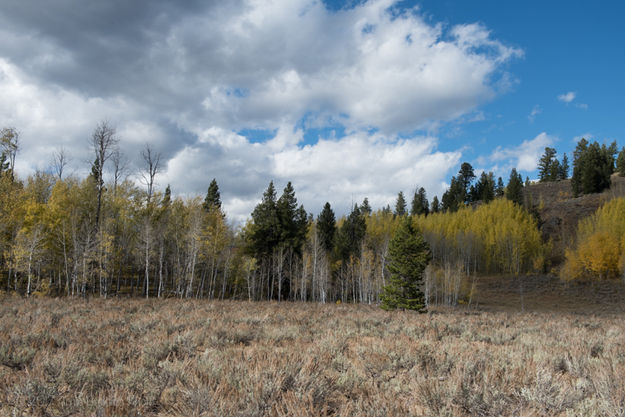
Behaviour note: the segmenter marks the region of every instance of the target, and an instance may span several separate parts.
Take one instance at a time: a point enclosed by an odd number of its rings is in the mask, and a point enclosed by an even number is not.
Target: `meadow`
[[[499,416],[625,416],[625,314],[586,314],[559,312],[489,312],[465,308],[435,308],[426,314],[381,311],[378,307],[365,305],[190,300],[70,299],[4,297],[0,301],[0,415],[13,416]]]

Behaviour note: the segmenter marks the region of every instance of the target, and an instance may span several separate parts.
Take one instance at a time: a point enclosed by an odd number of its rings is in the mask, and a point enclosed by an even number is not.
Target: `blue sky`
[[[156,179],[161,189],[170,183],[175,194],[188,197],[204,194],[212,177],[217,179],[228,216],[237,223],[246,219],[271,179],[279,189],[292,180],[299,200],[315,215],[328,200],[340,215],[348,211],[352,202],[368,197],[374,208],[392,204],[400,189],[410,196],[416,187],[425,186],[429,197],[441,194],[463,160],[478,170],[492,170],[506,179],[512,167],[518,167],[523,176],[536,177],[536,162],[546,145],[570,155],[578,137],[625,145],[623,121],[625,50],[625,2],[606,2],[396,1],[240,0],[217,2],[160,0],[89,2],[78,0],[5,0],[0,7],[0,120],[20,130],[21,150],[16,164],[22,177],[51,167],[51,156],[62,148],[71,157],[68,171],[80,176],[87,172],[93,157],[87,142],[97,122],[107,120],[116,127],[130,180],[140,178],[142,148],[148,144],[162,155],[162,169]]]

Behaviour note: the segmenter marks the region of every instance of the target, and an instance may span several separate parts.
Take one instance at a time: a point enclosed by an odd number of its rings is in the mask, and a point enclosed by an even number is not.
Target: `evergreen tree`
[[[273,250],[279,242],[280,236],[279,223],[277,213],[275,188],[272,180],[264,193],[262,201],[256,206],[251,215],[253,221],[253,225],[249,233],[248,240],[251,252],[259,259],[271,255]]]
[[[165,206],[169,206],[171,202],[171,189],[170,184],[168,184],[165,190],[165,192],[162,201],[162,205]]]
[[[545,152],[541,157],[538,164],[539,177],[539,181],[542,182],[553,181],[557,179],[554,176],[554,160],[558,161],[555,159],[556,151],[554,148],[549,147],[545,147]],[[556,167],[555,169],[556,176],[558,171]]]
[[[599,145],[596,141],[590,144],[585,139],[581,139],[578,143],[574,152],[573,170],[573,174],[571,183],[574,195],[579,196],[580,194],[597,193],[609,188],[611,183],[610,177],[614,170],[614,158],[616,151],[616,143],[612,143],[608,148],[604,145]]]
[[[403,309],[426,312],[426,301],[423,293],[420,288],[423,280],[423,273],[431,258],[430,250],[422,235],[415,230],[410,219],[405,218],[389,244],[389,263],[386,267],[390,273],[389,283],[383,288],[382,301],[381,307],[386,310]]]
[[[504,190],[505,192],[504,184],[502,178],[503,177],[498,177],[497,184],[495,191],[495,196],[499,198],[504,196]]]
[[[320,214],[317,219],[317,233],[322,246],[327,253],[331,252],[334,247],[336,232],[336,222],[335,215],[331,207],[329,202],[326,202]]]
[[[442,199],[442,210],[448,212],[454,212],[458,210],[464,204],[467,199],[466,194],[466,189],[464,188],[462,180],[458,180],[456,177],[452,177],[450,186],[448,190],[443,194]]]
[[[458,173],[457,179],[462,185],[464,192],[465,202],[470,202],[469,199],[470,198],[469,187],[471,183],[476,177],[472,166],[467,162],[463,162]]]
[[[564,153],[562,159],[562,161],[559,165],[559,169],[558,173],[557,180],[564,180],[568,179],[569,173],[569,162],[566,153]]]
[[[203,208],[207,211],[209,211],[212,209],[221,209],[221,204],[219,188],[214,177],[208,188],[206,197],[203,204]]]
[[[399,191],[395,206],[395,215],[400,217],[406,215],[406,212],[407,204],[402,191]]]
[[[278,217],[280,236],[280,242],[285,248],[293,250],[297,254],[301,254],[301,248],[305,240],[307,221],[307,215],[302,206],[297,207],[297,200],[295,196],[295,192],[291,182],[288,182],[276,204],[276,210]]]
[[[487,203],[493,200],[495,196],[495,187],[494,174],[491,172],[487,173],[482,171],[480,178],[476,183],[473,189],[473,194],[472,201],[481,201]]]
[[[392,212],[390,206],[390,204],[387,204],[387,206],[383,208],[382,209],[382,213],[385,214],[389,214],[389,216]]]
[[[437,196],[434,196],[431,203],[431,213],[438,213],[440,210],[440,206],[439,201]]]
[[[341,259],[348,260],[351,256],[356,257],[360,257],[360,247],[366,233],[366,224],[365,219],[360,210],[357,204],[353,209],[339,230],[338,237],[337,246]]]
[[[616,161],[616,169],[620,176],[625,176],[625,148],[624,146],[618,155],[618,157]]]
[[[360,208],[363,214],[365,215],[369,215],[372,213],[372,209],[370,205],[367,197],[365,197],[362,204]]]
[[[429,203],[427,199],[425,188],[421,187],[414,194],[411,206],[411,215],[429,215]]]
[[[523,181],[521,175],[517,173],[516,168],[512,168],[510,175],[510,178],[506,190],[506,198],[521,206],[523,203]]]

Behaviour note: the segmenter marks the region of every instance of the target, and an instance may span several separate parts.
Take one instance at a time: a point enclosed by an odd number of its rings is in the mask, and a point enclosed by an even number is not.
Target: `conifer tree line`
[[[417,185],[407,196],[400,190],[392,207],[372,208],[367,197],[344,216],[337,216],[328,201],[319,214],[309,213],[297,200],[295,186],[289,182],[280,189],[271,181],[247,223],[238,229],[229,223],[223,208],[217,179],[207,181],[206,195],[185,199],[174,196],[175,190],[157,187],[162,167],[160,153],[147,145],[141,154],[143,163],[138,182],[128,180],[115,129],[106,123],[98,124],[88,144],[93,156],[90,173],[84,179],[66,175],[67,158],[63,150],[55,153],[51,172],[38,172],[24,180],[14,173],[15,161],[20,149],[17,129],[2,129],[0,160],[0,290],[24,295],[43,294],[71,296],[117,296],[263,300],[379,303],[390,294],[389,283],[397,280],[388,259],[402,257],[388,253],[391,242],[401,228],[404,239],[397,247],[422,247],[405,233],[423,236],[429,249],[430,266],[425,270],[425,300],[413,299],[414,306],[435,302],[457,303],[460,291],[458,277],[486,273],[521,273],[543,269],[548,247],[541,239],[535,219],[523,208],[523,178],[512,168],[506,185],[490,171],[477,174],[469,163],[463,163],[440,200],[435,195],[430,202],[425,189]],[[589,170],[612,158],[612,171],[625,165],[625,148],[615,160],[615,145],[608,147],[580,142],[573,158],[573,178],[578,171],[581,193],[597,181],[593,175],[609,169]],[[554,170],[555,151],[550,152],[545,170],[562,176],[565,157]]]

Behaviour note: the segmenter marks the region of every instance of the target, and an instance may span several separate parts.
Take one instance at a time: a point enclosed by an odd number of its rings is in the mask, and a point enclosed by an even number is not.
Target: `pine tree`
[[[366,224],[365,219],[360,210],[357,204],[355,204],[353,210],[345,220],[338,233],[337,246],[340,257],[344,260],[348,260],[351,256],[355,257],[359,257],[362,242],[365,237],[366,231]]]
[[[219,188],[214,177],[208,188],[206,197],[203,204],[203,208],[207,211],[209,211],[212,209],[221,209],[221,204]]]
[[[442,199],[442,210],[448,212],[453,212],[457,211],[460,207],[464,205],[467,199],[466,195],[467,193],[465,188],[464,188],[462,180],[458,180],[456,177],[452,177],[450,186],[448,190],[443,194]]]
[[[469,186],[470,188],[471,183],[476,177],[472,166],[467,162],[463,162],[457,176],[457,180],[463,185],[464,191],[465,202],[468,203],[470,199]]]
[[[568,179],[569,173],[569,162],[566,153],[564,153],[562,158],[562,162],[559,165],[559,169],[557,179],[560,180],[564,180]]]
[[[574,152],[573,173],[571,184],[574,195],[577,196],[581,194],[598,193],[611,186],[611,181],[610,177],[614,170],[614,158],[616,151],[616,143],[612,143],[608,148],[605,144],[600,146],[596,141],[589,144],[585,139],[581,139],[578,143]]]
[[[389,245],[389,263],[387,267],[390,274],[389,283],[383,288],[382,301],[381,307],[386,310],[392,310],[399,309],[426,312],[426,300],[420,287],[422,283],[424,271],[431,259],[431,252],[422,235],[415,230],[410,219],[405,219],[395,234]]]
[[[513,168],[510,174],[510,178],[506,190],[506,199],[510,200],[519,205],[523,205],[523,181],[521,175],[517,173],[516,168]]]
[[[620,176],[625,176],[625,148],[624,146],[618,155],[618,157],[616,161],[616,169]]]
[[[502,178],[503,177],[498,177],[497,184],[495,191],[495,196],[499,198],[504,196],[504,189],[505,191],[504,184]]]
[[[395,215],[400,217],[406,215],[406,212],[407,204],[402,191],[400,191],[397,198],[395,208]]]
[[[428,215],[430,210],[429,209],[429,203],[427,199],[425,188],[421,187],[414,194],[411,206],[411,215]]]
[[[431,203],[431,213],[438,213],[440,210],[440,206],[439,201],[437,196],[434,196]]]
[[[321,245],[327,253],[333,251],[336,234],[336,222],[335,215],[331,207],[329,202],[326,202],[320,214],[317,219],[317,231]]]
[[[480,178],[476,183],[473,189],[474,196],[472,198],[473,201],[481,201],[487,203],[493,200],[495,196],[495,187],[494,174],[491,172],[487,173],[482,171]]]
[[[370,205],[367,197],[365,197],[362,204],[360,208],[363,214],[365,215],[369,215],[372,213],[372,209]]]
[[[539,178],[540,183],[541,182],[553,181],[557,178],[554,177],[554,166],[553,168],[556,153],[556,149],[549,147],[545,147],[544,153],[541,157],[538,164]],[[557,176],[557,168],[555,171]]]
[[[272,180],[264,193],[262,201],[255,208],[251,215],[253,222],[253,226],[249,232],[248,241],[250,244],[250,249],[253,254],[259,258],[263,258],[271,254],[274,248],[279,242],[280,235],[276,204],[276,195],[275,188]]]

